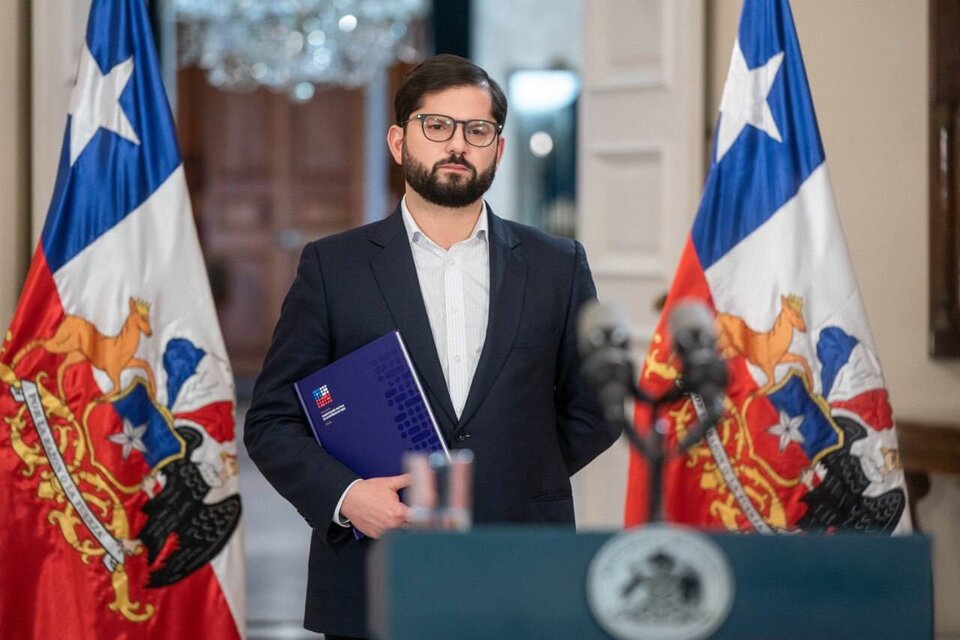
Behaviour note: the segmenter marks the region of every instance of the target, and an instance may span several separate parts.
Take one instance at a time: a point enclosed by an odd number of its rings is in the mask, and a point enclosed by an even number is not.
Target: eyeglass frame
[[[422,131],[424,136],[428,141],[441,143],[446,142],[452,139],[456,133],[457,125],[460,125],[465,142],[476,148],[487,148],[493,144],[501,134],[504,125],[492,121],[481,119],[459,120],[443,114],[429,113],[415,114],[403,122],[399,126],[404,127],[411,121],[415,119],[420,121]],[[495,133],[490,142],[484,145],[478,145],[472,142],[467,138],[466,131],[466,125],[472,122],[479,122],[495,126]],[[453,122],[454,124],[449,137],[442,140],[434,140],[428,136],[425,127],[425,118],[434,117],[444,118]]]

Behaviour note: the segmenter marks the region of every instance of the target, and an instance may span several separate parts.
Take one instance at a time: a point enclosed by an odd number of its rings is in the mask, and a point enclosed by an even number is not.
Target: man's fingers
[[[396,492],[410,484],[409,474],[395,476],[375,478],[355,483],[355,490],[347,490],[340,512],[369,538],[379,538],[388,530],[402,526],[408,520],[409,508],[398,500]]]
[[[388,487],[394,490],[399,490],[409,486],[411,479],[410,474],[404,474],[386,478]]]
[[[395,518],[397,519],[397,524],[401,524],[407,521],[409,516],[409,507],[402,503],[398,503],[398,509],[394,513]]]

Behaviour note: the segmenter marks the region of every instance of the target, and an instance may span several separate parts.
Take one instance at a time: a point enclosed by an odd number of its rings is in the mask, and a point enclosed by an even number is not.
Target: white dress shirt
[[[423,233],[410,213],[404,198],[401,202],[402,218],[410,244],[424,304],[442,370],[453,406],[458,419],[462,413],[484,343],[488,321],[490,282],[487,206],[485,202],[472,232],[468,237],[445,250]],[[355,480],[343,493],[334,511],[334,522],[348,527],[350,523],[339,515],[343,500]]]
[[[444,250],[422,232],[408,210],[404,199],[401,203],[403,220],[410,243],[422,295],[437,352],[453,406],[458,418],[462,413],[485,339],[488,319],[490,283],[487,212],[485,202],[472,232],[468,238]]]

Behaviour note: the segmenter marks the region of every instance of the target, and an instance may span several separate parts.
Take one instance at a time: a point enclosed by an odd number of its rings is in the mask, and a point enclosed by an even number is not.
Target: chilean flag
[[[727,361],[730,378],[726,391],[724,419],[701,442],[666,464],[664,504],[667,520],[708,528],[773,532],[854,530],[863,532],[900,533],[911,531],[904,480],[888,395],[839,222],[798,40],[787,0],[745,0],[722,98],[705,191],[640,378],[640,386],[655,396],[672,387],[681,373],[671,349],[666,320],[675,304],[684,299],[699,299],[715,312],[718,348]],[[647,470],[635,453],[630,463],[625,522],[632,526],[647,518]],[[658,417],[665,420],[671,445],[696,423],[697,411],[689,398],[665,409]],[[638,411],[638,424],[648,418]]]
[[[0,636],[12,638],[242,638],[244,607],[241,513],[234,434],[234,387],[191,212],[173,121],[161,79],[144,0],[94,0],[78,65],[53,197],[14,319],[0,346],[0,514]]]

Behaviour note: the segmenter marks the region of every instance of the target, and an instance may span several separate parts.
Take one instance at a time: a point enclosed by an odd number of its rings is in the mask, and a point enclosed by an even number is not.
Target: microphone
[[[674,349],[681,361],[683,390],[697,394],[702,398],[706,411],[700,421],[704,428],[693,431],[681,446],[685,448],[697,441],[704,431],[723,415],[722,403],[727,382],[727,369],[724,361],[717,352],[714,318],[707,306],[699,301],[689,300],[678,303],[670,313],[669,324]]]
[[[581,358],[581,372],[586,383],[594,389],[605,418],[611,424],[622,425],[626,423],[624,401],[633,394],[634,369],[629,352],[629,332],[622,312],[618,309],[602,305],[596,301],[590,301],[583,306],[578,319],[578,348]]]

